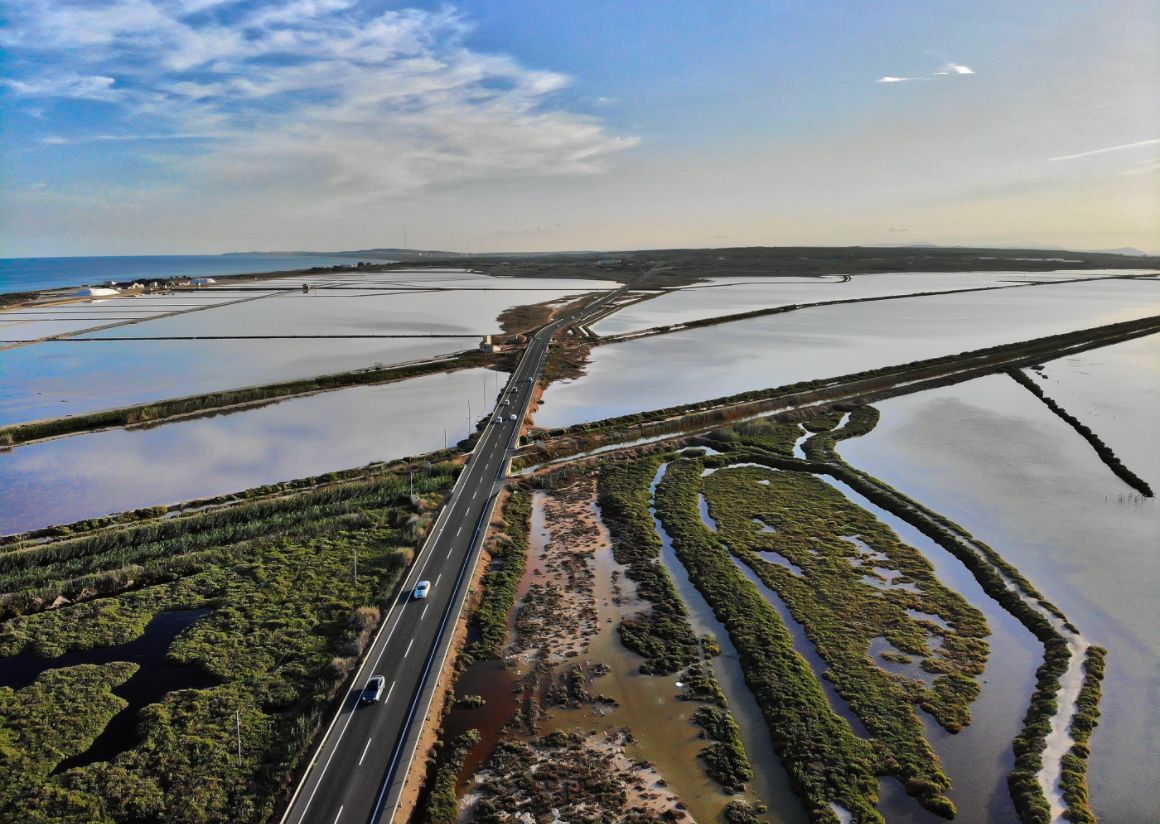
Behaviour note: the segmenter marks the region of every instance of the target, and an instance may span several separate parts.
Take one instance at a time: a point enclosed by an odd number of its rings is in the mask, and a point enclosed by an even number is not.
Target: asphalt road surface
[[[283,817],[283,824],[321,824],[391,822],[453,629],[463,605],[476,558],[515,443],[553,334],[562,326],[586,319],[628,288],[623,286],[573,316],[555,321],[533,336],[511,377],[494,412],[427,539],[404,580],[400,595],[364,656],[354,680]],[[365,683],[376,673],[385,677],[385,688],[380,703],[360,704],[359,697]],[[415,599],[412,594],[419,580],[432,584],[427,599]]]

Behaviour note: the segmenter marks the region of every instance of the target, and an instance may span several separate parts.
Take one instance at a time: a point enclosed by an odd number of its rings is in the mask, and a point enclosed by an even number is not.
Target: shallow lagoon
[[[501,386],[507,376],[487,370],[477,369],[421,377],[388,385],[354,388],[283,401],[266,407],[189,420],[143,430],[111,430],[28,445],[0,455],[0,535],[111,513],[240,491],[255,486],[434,451],[444,447],[444,427],[451,444],[466,436],[469,399],[474,422],[493,407],[497,376]]]
[[[937,296],[909,300],[825,306],[596,347],[584,378],[551,385],[536,419],[542,427],[556,427],[729,395],[740,392],[849,373],[1160,314],[1160,287],[1155,282],[1109,280],[1099,282],[1055,285]]]
[[[344,339],[340,340],[78,341],[45,342],[0,352],[0,425],[89,412],[219,390],[245,387],[375,366],[421,360],[473,348],[474,341],[458,338]]]
[[[277,336],[374,334],[389,335],[480,335],[500,331],[495,317],[510,307],[556,299],[569,292],[553,290],[516,291],[483,289],[468,291],[422,291],[369,293],[335,291],[285,292],[192,314],[185,314],[116,328],[96,333],[93,337],[108,338],[198,336]]]
[[[994,376],[879,403],[883,419],[870,435],[841,442],[839,451],[850,462],[964,526],[1015,565],[1094,642],[1109,649],[1100,725],[1093,736],[1090,782],[1093,807],[1103,821],[1144,821],[1152,819],[1155,764],[1160,763],[1160,616],[1155,593],[1160,576],[1160,508],[1155,499],[1141,500],[1100,461],[1089,445],[1024,388],[1005,376]]]
[[[1160,414],[1160,333],[1048,362],[1042,370],[1028,370],[1028,374],[1042,387],[1047,395],[1093,430],[1135,474],[1145,479],[1156,491],[1160,491],[1160,428],[1156,425]]]
[[[892,273],[853,275],[846,281],[840,276],[825,276],[810,278],[712,278],[708,284],[700,284],[672,291],[629,307],[602,320],[592,329],[602,335],[623,334],[657,326],[679,324],[712,317],[794,304],[979,288],[990,288],[1081,277],[1107,276],[1110,271],[1051,273],[1006,272],[924,273]]]
[[[0,345],[11,342],[36,340],[45,337],[64,334],[72,335],[114,323],[130,320],[139,321],[170,314],[202,309],[240,300],[246,295],[224,293],[213,296],[197,294],[182,297],[166,294],[145,294],[104,299],[78,301],[57,305],[34,305],[0,312]]]

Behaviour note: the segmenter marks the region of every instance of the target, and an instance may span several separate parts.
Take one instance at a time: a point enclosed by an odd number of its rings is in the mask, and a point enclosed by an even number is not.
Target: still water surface
[[[472,348],[473,341],[457,338],[417,338],[408,339],[176,341],[70,341],[46,342],[0,352],[0,425],[84,413],[171,398],[297,379],[373,366],[423,360]]]
[[[1135,474],[1145,479],[1155,491],[1160,491],[1160,383],[1160,333],[1048,362],[1041,370],[1028,370],[1028,374],[1041,386],[1047,395],[1093,430]]]
[[[289,400],[259,408],[189,420],[143,430],[111,430],[28,445],[0,455],[0,534],[8,534],[105,514],[235,492],[256,486],[443,449],[445,428],[451,445],[466,435],[469,401],[473,424],[493,407],[497,376],[501,386],[507,376],[487,370],[475,369],[427,376],[380,386],[358,387]]]
[[[713,278],[707,283],[674,290],[626,308],[602,320],[594,326],[594,331],[602,335],[616,335],[662,325],[678,324],[712,317],[793,304],[991,287],[1128,273],[1117,270],[1047,273],[1010,272],[930,272],[892,273],[853,275],[848,280],[836,275],[811,278]]]
[[[596,347],[584,378],[554,384],[547,391],[536,423],[549,428],[719,397],[744,391],[833,376],[1160,314],[1160,283],[1140,281],[1110,280],[927,297],[919,299],[820,307]]]
[[[897,398],[878,404],[883,414],[878,427],[867,436],[842,442],[839,448],[845,459],[963,526],[1010,561],[1093,642],[1109,649],[1100,724],[1093,736],[1089,779],[1093,806],[1102,821],[1142,822],[1153,819],[1155,766],[1160,762],[1160,608],[1156,596],[1160,573],[1160,508],[1154,499],[1141,499],[1100,461],[1089,445],[1031,394],[1006,376],[991,376],[959,385]]]

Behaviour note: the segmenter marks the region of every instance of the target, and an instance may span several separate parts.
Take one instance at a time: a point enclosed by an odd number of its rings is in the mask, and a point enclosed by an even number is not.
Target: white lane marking
[[[450,559],[453,550],[453,546],[452,548],[449,548],[446,558]]]
[[[408,645],[403,657],[406,658],[411,650],[414,641],[413,637],[408,644]]]
[[[461,533],[463,528],[462,523],[461,525],[457,531],[456,534],[458,537]]]
[[[436,580],[435,585],[436,586],[438,586],[439,581],[441,578],[441,573],[440,573]]]
[[[389,690],[386,698],[384,701],[384,703],[388,702],[397,682],[393,682]]]
[[[343,811],[344,807],[340,806],[339,810],[335,817],[334,822],[337,822],[341,816],[341,815]]]
[[[374,740],[369,737],[357,765],[361,766],[366,755],[372,740]]]
[[[421,620],[420,618],[421,622],[425,616],[426,613],[429,606],[429,602],[427,605],[425,605],[421,613]]]

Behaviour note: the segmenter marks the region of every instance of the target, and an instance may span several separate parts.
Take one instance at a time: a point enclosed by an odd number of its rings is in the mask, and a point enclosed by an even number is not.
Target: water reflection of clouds
[[[457,337],[422,339],[187,341],[111,341],[49,342],[0,352],[0,424],[73,414],[138,403],[374,366],[418,360],[461,351],[471,342]]]
[[[236,491],[258,485],[442,449],[444,427],[452,444],[467,433],[467,399],[477,419],[485,410],[483,389],[486,380],[488,409],[494,398],[494,374],[486,370],[464,370],[381,386],[354,388],[287,401],[257,409],[181,422],[144,430],[112,430],[17,448],[0,460],[0,532],[7,533],[108,513]]]
[[[1151,282],[1106,281],[934,296],[910,300],[847,304],[813,308],[597,347],[584,379],[552,386],[536,421],[544,427],[557,427],[814,379],[829,377],[1102,325],[1120,320],[1160,314],[1160,293]]]
[[[94,336],[102,338],[232,335],[248,336],[318,334],[485,334],[499,331],[496,317],[513,306],[544,302],[560,297],[559,287],[549,290],[486,289],[467,291],[441,291],[383,292],[363,295],[358,301],[326,300],[313,293],[287,292],[273,297],[216,308],[211,311],[179,315],[99,332]]]

